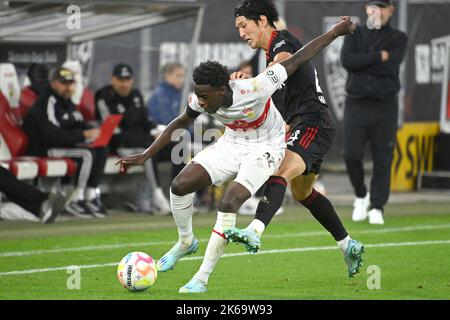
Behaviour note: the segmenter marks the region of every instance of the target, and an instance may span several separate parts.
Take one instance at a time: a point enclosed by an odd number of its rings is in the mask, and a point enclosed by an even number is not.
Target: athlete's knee
[[[295,200],[298,201],[302,201],[309,197],[309,195],[311,195],[313,189],[311,185],[311,187],[302,188],[292,185],[291,188],[292,194]]]
[[[178,196],[183,196],[185,195],[193,192],[192,188],[191,183],[187,177],[181,174],[180,174],[176,176],[172,182],[171,187],[171,192],[174,194]]]
[[[222,212],[236,213],[242,205],[248,198],[248,195],[240,194],[234,192],[232,193],[227,193],[220,202],[218,210]]]
[[[277,171],[276,176],[278,176],[282,177],[287,181],[289,181],[294,178],[302,174],[305,170],[305,166],[304,162],[299,162],[297,163],[292,163],[288,166],[283,166]]]

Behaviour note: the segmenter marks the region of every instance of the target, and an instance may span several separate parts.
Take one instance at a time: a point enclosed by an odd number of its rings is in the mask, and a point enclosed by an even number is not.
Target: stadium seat
[[[13,118],[15,122],[20,123],[21,117],[21,111],[19,106],[20,94],[20,87],[16,70],[13,64],[9,63],[0,63],[0,91],[6,99],[10,107],[10,111]]]
[[[38,97],[38,95],[28,86],[22,89],[20,96],[19,106],[21,119],[23,119],[26,114],[31,107],[36,101]]]
[[[27,136],[11,117],[9,104],[5,97],[0,92],[0,159],[5,167],[7,167],[18,177],[25,179],[32,179],[38,175],[41,177],[57,177],[72,176],[76,171],[76,163],[71,159],[31,157],[27,157],[23,156],[26,150],[28,143]]]
[[[80,103],[77,106],[78,111],[80,111],[83,115],[84,119],[87,121],[94,121],[96,120],[95,113],[95,101],[94,96],[91,91],[87,88],[84,88]]]

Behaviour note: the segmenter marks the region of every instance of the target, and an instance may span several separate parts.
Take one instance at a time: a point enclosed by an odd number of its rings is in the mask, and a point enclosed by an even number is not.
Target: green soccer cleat
[[[255,253],[259,251],[261,247],[261,242],[258,236],[253,232],[247,229],[241,229],[234,227],[224,231],[224,234],[229,242],[233,242],[240,243],[245,245],[247,251],[251,253]]]
[[[348,274],[349,278],[351,278],[359,272],[363,264],[361,263],[363,262],[362,255],[364,252],[364,245],[360,242],[356,240],[351,240],[348,242],[348,246],[344,256],[344,259],[348,267]]]

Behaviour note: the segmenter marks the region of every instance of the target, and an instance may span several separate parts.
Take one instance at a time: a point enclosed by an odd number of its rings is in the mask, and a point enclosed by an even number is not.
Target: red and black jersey
[[[282,115],[285,122],[291,125],[295,125],[301,122],[312,124],[325,128],[334,128],[334,122],[332,119],[321,88],[319,84],[317,73],[311,62],[307,62],[287,79],[285,89],[276,91],[272,98],[275,105]],[[271,63],[277,54],[283,52],[288,52],[292,54],[301,49],[303,46],[300,41],[287,31],[273,31],[269,44],[269,49],[266,53],[267,66]]]

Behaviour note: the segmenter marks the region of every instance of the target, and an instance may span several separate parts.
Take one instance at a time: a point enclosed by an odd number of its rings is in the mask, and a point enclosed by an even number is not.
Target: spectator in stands
[[[180,114],[181,96],[185,78],[185,69],[181,63],[169,63],[162,67],[162,72],[164,80],[159,83],[155,88],[153,94],[150,98],[147,105],[149,115],[157,124],[166,126]],[[176,143],[172,143],[159,152],[155,159],[158,162],[171,161],[172,163],[172,179],[176,177],[180,171],[184,168],[184,164],[175,164],[171,160],[171,152]]]
[[[68,157],[76,159],[78,163],[77,186],[74,193],[66,204],[65,209],[69,212],[79,217],[86,218],[97,217],[102,218],[106,216],[106,210],[101,201],[98,186],[103,175],[107,157],[107,148],[89,148],[87,144],[99,136],[100,132],[99,128],[92,128],[85,122],[81,113],[77,111],[71,99],[75,87],[74,74],[70,70],[63,68],[58,68],[52,74],[49,88],[41,94],[39,98],[30,110],[24,120],[23,128],[29,139],[27,154],[39,156]]]
[[[21,207],[11,206],[7,206],[9,203],[3,203],[0,207],[0,218],[7,220],[23,220],[40,221],[43,223],[52,223],[61,212],[64,206],[65,200],[61,194],[57,193],[46,194],[33,186],[19,180],[8,170],[0,166],[0,192],[4,194],[8,200],[20,206]]]
[[[126,156],[137,152],[141,152],[150,145],[155,139],[152,133],[156,135],[156,124],[147,118],[147,111],[142,96],[139,90],[133,88],[133,69],[127,64],[120,63],[114,66],[111,84],[104,87],[95,93],[96,109],[96,117],[100,120],[105,120],[109,114],[119,114],[123,115],[120,125],[111,140],[110,144],[110,148],[121,156]],[[147,161],[144,168],[149,186],[152,193],[152,201],[153,209],[155,214],[170,214],[170,206],[168,201],[159,185],[155,176],[154,163]]]

